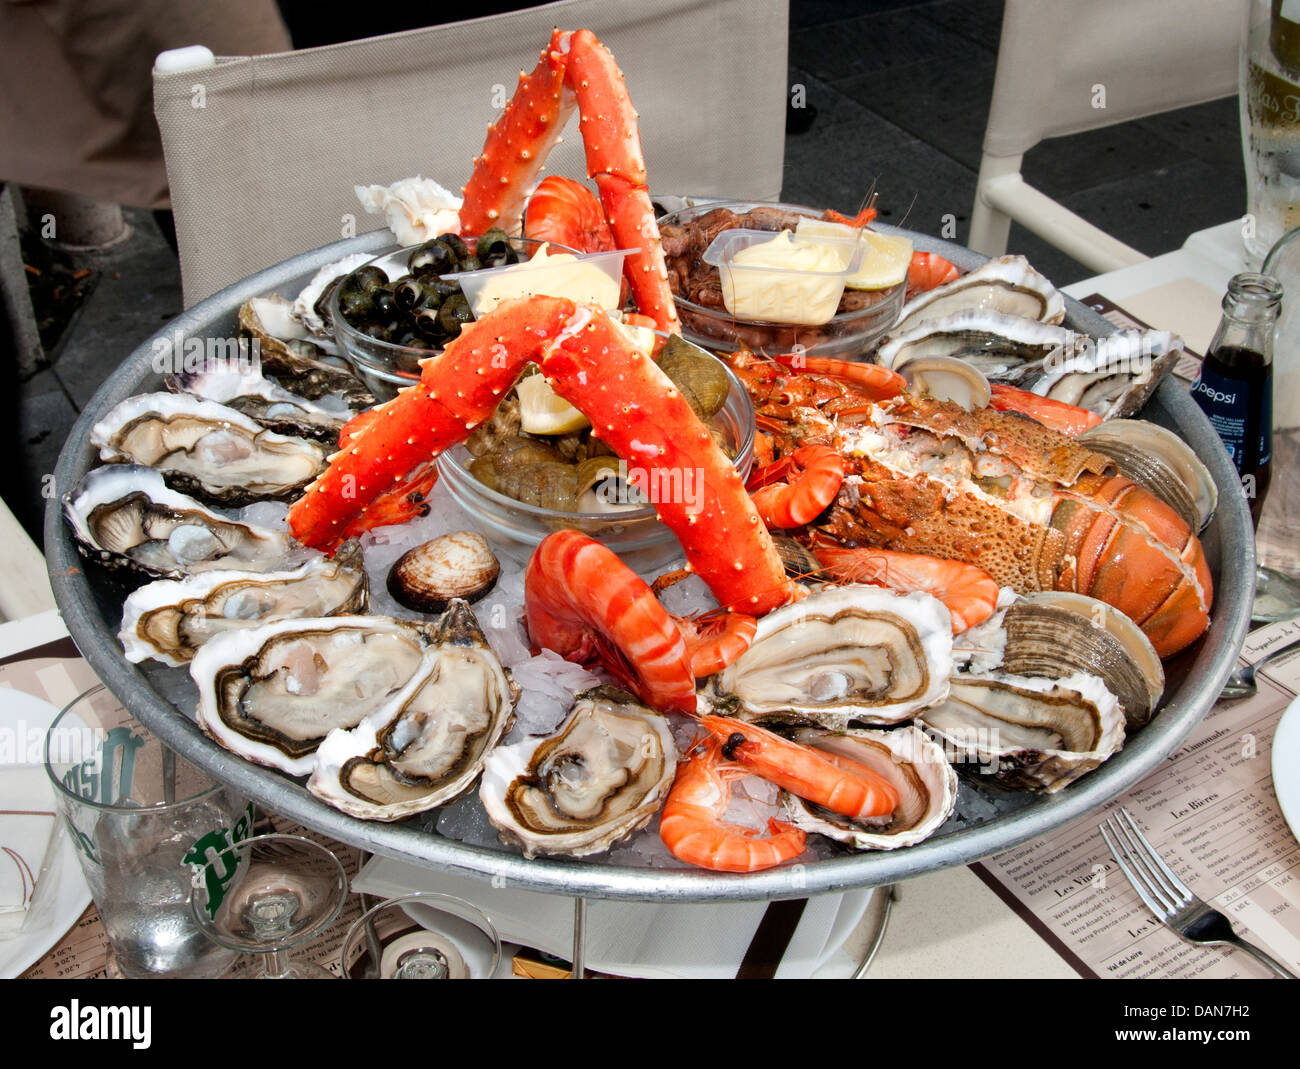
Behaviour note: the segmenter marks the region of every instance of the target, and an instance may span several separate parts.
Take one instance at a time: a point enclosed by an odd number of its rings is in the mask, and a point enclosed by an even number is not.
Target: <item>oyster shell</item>
[[[238,321],[241,334],[256,341],[263,371],[300,396],[313,400],[335,394],[340,395],[349,406],[355,409],[372,407],[377,399],[341,360],[330,358],[317,343],[323,340],[307,333],[292,315],[293,305],[283,297],[249,299],[239,310]],[[293,335],[283,341],[276,330]]]
[[[928,837],[941,827],[956,806],[957,775],[940,746],[919,728],[909,725],[891,730],[849,730],[837,733],[805,728],[795,734],[796,742],[832,755],[840,755],[865,765],[883,776],[898,792],[899,804],[889,817],[862,822],[833,812],[783,790],[782,798],[790,820],[805,831],[822,834],[860,850],[890,850],[913,845]]]
[[[339,355],[333,348],[332,325],[328,320],[328,303],[334,285],[358,268],[369,262],[374,257],[360,252],[322,266],[295,299],[291,307],[291,314],[317,342],[335,355]]]
[[[979,764],[979,770],[1008,788],[1054,793],[1103,762],[1123,745],[1125,718],[1118,701],[1098,677],[1077,673],[1057,681],[998,673],[953,677],[948,698],[918,716],[925,726],[961,764]]]
[[[579,695],[568,717],[554,735],[499,748],[488,755],[478,796],[503,841],[520,846],[527,857],[557,854],[579,857],[603,852],[648,823],[661,806],[676,776],[677,751],[665,719],[617,688],[603,687]]]
[[[197,651],[190,663],[190,673],[199,691],[198,724],[225,748],[252,761],[297,776],[311,773],[317,747],[332,729],[354,727],[409,687],[422,665],[429,638],[420,627],[373,615],[283,620],[252,629],[230,631],[212,638]]]
[[[1067,329],[1019,316],[1003,314],[986,308],[969,308],[934,318],[924,318],[905,329],[898,325],[882,340],[876,354],[878,362],[901,373],[910,362],[922,358],[941,356],[957,358],[972,365],[990,380],[1020,386],[1041,376],[1046,361],[1069,352],[1077,335]]]
[[[777,720],[842,729],[851,723],[892,724],[905,720],[945,696],[952,665],[952,635],[949,611],[936,599],[922,592],[904,596],[868,585],[827,586],[799,602],[779,609],[762,618],[750,648],[728,667],[708,680],[703,694],[722,711],[748,721]]]
[[[487,642],[467,603],[456,599],[439,620],[422,663],[410,684],[352,730],[333,730],[319,746],[308,790],[329,804],[357,818],[393,821],[448,803],[470,788],[482,769],[484,760],[509,729],[518,692]]]
[[[333,559],[317,557],[290,571],[260,573],[209,571],[181,580],[159,580],[131,592],[126,601],[119,635],[127,660],[136,663],[152,658],[174,667],[189,663],[199,647],[215,635],[229,630],[254,627],[280,619],[365,613],[368,599],[368,584],[359,544],[354,540],[344,544]]]
[[[1076,335],[1073,351],[1063,359],[1047,360],[1041,375],[1024,385],[1034,393],[1087,409],[1108,420],[1132,416],[1142,408],[1163,377],[1171,371],[1182,350],[1182,340],[1169,332],[1148,330],[1123,330],[1094,340],[1086,335]]]
[[[904,306],[894,330],[906,330],[925,320],[940,318],[964,309],[986,309],[1007,315],[1035,319],[1043,323],[1058,324],[1064,320],[1064,298],[1046,278],[1031,267],[1024,256],[1005,255],[990,260],[978,268],[946,284],[916,296]]]
[[[190,498],[167,487],[159,471],[134,465],[114,464],[89,471],[78,488],[64,498],[64,512],[82,553],[110,567],[128,566],[155,577],[175,578],[211,570],[270,571],[283,564],[293,545],[287,534],[225,518]]]
[[[325,468],[325,451],[318,443],[273,433],[231,408],[184,394],[161,392],[130,397],[116,406],[92,429],[90,439],[104,461],[124,461],[158,469],[171,486],[221,504],[237,506],[264,499],[286,499],[295,496]]]
[[[339,432],[352,415],[352,411],[338,396],[321,398],[319,402],[295,395],[262,376],[259,369],[214,360],[201,369],[168,377],[165,384],[174,392],[185,393],[232,408],[263,426],[280,434],[312,438],[336,446]]]

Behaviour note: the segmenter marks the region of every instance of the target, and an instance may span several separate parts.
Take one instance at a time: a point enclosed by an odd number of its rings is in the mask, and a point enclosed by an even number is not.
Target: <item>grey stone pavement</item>
[[[840,0],[796,0],[792,3],[789,61],[791,86],[804,86],[807,128],[787,134],[783,200],[854,212],[873,179],[879,193],[880,220],[938,236],[947,214],[957,218],[957,242],[965,243],[994,74],[1002,11],[1001,0],[885,0],[851,3]],[[1188,234],[1245,213],[1245,186],[1235,97],[1091,133],[1047,141],[1028,153],[1023,171],[1028,182],[1149,256],[1177,249]],[[4,400],[10,408],[6,501],[39,545],[43,488],[78,411],[122,359],[181,310],[180,276],[174,256],[148,213],[131,212],[132,238],[98,259],[101,279],[54,352],[51,364],[23,383],[5,383]],[[1059,286],[1090,276],[1092,272],[1018,227],[1013,227],[1008,251],[1022,253]]]

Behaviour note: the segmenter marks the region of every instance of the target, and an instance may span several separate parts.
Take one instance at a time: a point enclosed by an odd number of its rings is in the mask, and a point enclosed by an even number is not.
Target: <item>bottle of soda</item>
[[[1222,302],[1223,317],[1203,362],[1201,373],[1190,394],[1209,418],[1236,467],[1256,526],[1269,484],[1272,434],[1272,353],[1274,328],[1282,300],[1282,285],[1272,276],[1245,272],[1232,278]]]

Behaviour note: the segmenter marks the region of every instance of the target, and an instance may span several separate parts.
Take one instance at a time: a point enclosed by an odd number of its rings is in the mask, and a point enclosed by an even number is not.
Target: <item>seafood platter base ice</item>
[[[1210,708],[1242,645],[1252,597],[1253,535],[1237,478],[1209,423],[1167,372],[1181,343],[1167,334],[1124,335],[1011,256],[991,261],[946,242],[897,230],[878,240],[886,266],[828,252],[837,242],[853,251],[870,213],[781,234],[779,258],[726,262],[727,270],[790,273],[833,313],[850,287],[906,287],[907,302],[864,360],[847,363],[803,350],[702,353],[669,337],[679,326],[652,219],[644,177],[628,159],[597,159],[587,159],[624,260],[635,315],[616,291],[606,303],[529,292],[464,317],[433,314],[451,295],[417,270],[447,251],[412,253],[411,278],[362,284],[350,272],[394,243],[387,229],[333,244],[253,275],[190,309],[127,358],[82,413],[60,457],[44,538],[55,598],[77,646],[123,704],[177,751],[271,810],[369,851],[525,889],[588,897],[693,901],[783,898],[881,884],[997,853],[1098,808],[1156,769]],[[403,331],[389,305],[398,289],[434,334],[417,383],[380,404],[330,351],[322,310],[347,305],[374,337]],[[583,117],[634,116],[583,94],[616,86],[615,67],[589,33],[558,34],[518,93],[558,101],[571,82]],[[490,199],[536,176],[494,173],[513,104],[492,130],[458,210],[462,235],[516,227],[521,206]],[[508,538],[453,489],[438,454],[464,448],[461,477],[559,516],[534,537]],[[608,546],[562,519],[644,506],[648,498],[673,537],[637,550]],[[756,416],[743,459],[712,418],[740,383]],[[664,237],[674,272],[718,234],[681,230]],[[715,228],[770,229],[750,205],[742,216],[687,213]],[[597,253],[574,227],[545,239]],[[695,271],[692,294],[706,302],[710,276]],[[419,246],[450,225],[397,239]],[[799,246],[826,240],[811,268]],[[739,310],[754,292],[715,297]],[[252,375],[236,339],[260,356]]]

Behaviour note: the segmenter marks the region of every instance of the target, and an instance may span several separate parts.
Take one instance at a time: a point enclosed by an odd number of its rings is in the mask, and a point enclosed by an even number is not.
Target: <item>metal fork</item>
[[[1226,916],[1194,895],[1164,862],[1141,833],[1127,810],[1123,807],[1099,827],[1099,831],[1125,875],[1154,916],[1186,942],[1197,945],[1230,945],[1246,950],[1269,968],[1280,978],[1298,979],[1295,975],[1265,952],[1237,935]]]

